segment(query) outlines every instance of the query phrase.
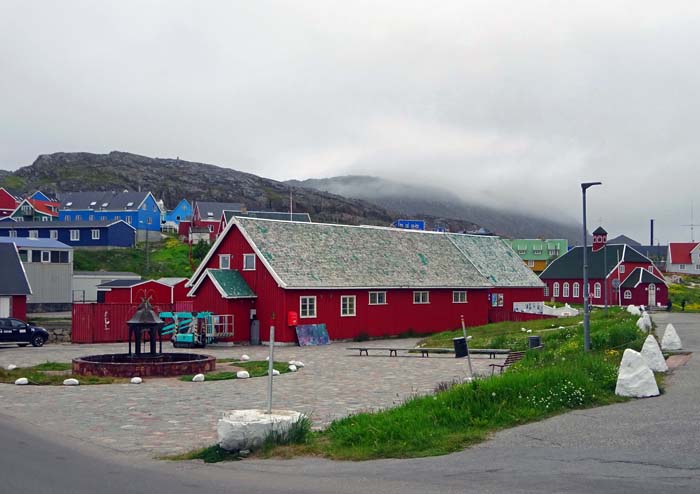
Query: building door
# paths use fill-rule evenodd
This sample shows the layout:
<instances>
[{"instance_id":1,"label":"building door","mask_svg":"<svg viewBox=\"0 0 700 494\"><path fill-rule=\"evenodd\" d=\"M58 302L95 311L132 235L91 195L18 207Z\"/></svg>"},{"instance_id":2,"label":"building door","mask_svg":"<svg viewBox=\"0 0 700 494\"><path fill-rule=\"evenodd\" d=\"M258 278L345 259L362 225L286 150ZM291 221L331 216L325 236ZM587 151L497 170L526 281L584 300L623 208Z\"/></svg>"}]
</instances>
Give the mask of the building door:
<instances>
[{"instance_id":1,"label":"building door","mask_svg":"<svg viewBox=\"0 0 700 494\"><path fill-rule=\"evenodd\" d=\"M250 321L250 345L260 345L260 322L257 318Z\"/></svg>"},{"instance_id":2,"label":"building door","mask_svg":"<svg viewBox=\"0 0 700 494\"><path fill-rule=\"evenodd\" d=\"M9 317L11 316L10 311L10 309L11 297L0 297L0 318L4 318Z\"/></svg>"},{"instance_id":3,"label":"building door","mask_svg":"<svg viewBox=\"0 0 700 494\"><path fill-rule=\"evenodd\" d=\"M656 287L654 283L650 283L648 286L648 306L651 307L656 306Z\"/></svg>"}]
</instances>

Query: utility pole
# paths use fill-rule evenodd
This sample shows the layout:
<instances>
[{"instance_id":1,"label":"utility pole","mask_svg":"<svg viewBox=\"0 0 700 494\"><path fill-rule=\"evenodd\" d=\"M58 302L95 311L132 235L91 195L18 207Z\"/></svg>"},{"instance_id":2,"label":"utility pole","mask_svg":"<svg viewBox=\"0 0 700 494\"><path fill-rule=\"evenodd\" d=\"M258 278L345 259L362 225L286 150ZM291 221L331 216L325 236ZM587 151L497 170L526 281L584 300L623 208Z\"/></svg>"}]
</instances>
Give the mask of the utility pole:
<instances>
[{"instance_id":1,"label":"utility pole","mask_svg":"<svg viewBox=\"0 0 700 494\"><path fill-rule=\"evenodd\" d=\"M690 224L680 225L682 226L686 226L690 227L691 237L691 242L695 242L694 235L694 227L696 226L700 226L700 224L694 224L693 207L693 203L691 200L691 209L690 220Z\"/></svg>"},{"instance_id":2,"label":"utility pole","mask_svg":"<svg viewBox=\"0 0 700 494\"><path fill-rule=\"evenodd\" d=\"M602 182L587 182L581 184L583 207L583 285L584 313L584 351L590 351L590 316L589 299L588 274L587 240L586 213L586 193L587 189L593 186L602 184Z\"/></svg>"}]
</instances>

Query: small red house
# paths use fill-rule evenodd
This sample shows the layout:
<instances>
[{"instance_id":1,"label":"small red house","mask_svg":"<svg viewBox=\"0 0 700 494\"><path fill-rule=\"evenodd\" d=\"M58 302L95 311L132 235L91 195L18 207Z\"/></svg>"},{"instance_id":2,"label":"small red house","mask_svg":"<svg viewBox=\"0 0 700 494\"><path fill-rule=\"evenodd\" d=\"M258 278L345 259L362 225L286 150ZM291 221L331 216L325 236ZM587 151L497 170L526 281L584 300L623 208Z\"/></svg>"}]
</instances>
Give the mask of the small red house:
<instances>
[{"instance_id":1,"label":"small red house","mask_svg":"<svg viewBox=\"0 0 700 494\"><path fill-rule=\"evenodd\" d=\"M245 210L243 204L239 203L209 202L203 201L196 201L193 210L192 227L204 227L208 229L211 243L216 239L220 232L222 227L222 217L224 211L238 211Z\"/></svg>"},{"instance_id":2,"label":"small red house","mask_svg":"<svg viewBox=\"0 0 700 494\"><path fill-rule=\"evenodd\" d=\"M543 303L543 285L501 238L413 231L390 228L338 225L233 217L188 282L196 311L211 311L218 315L233 316L235 341L249 341L252 325L259 326L261 340L268 340L270 325L276 328L276 341L296 342L296 325L324 324L331 339L346 339L364 335L376 337L395 335L406 332L427 333L458 327L462 315L469 326L485 324L489 321L492 289L498 291L495 310L513 314L515 303Z\"/></svg>"},{"instance_id":3,"label":"small red house","mask_svg":"<svg viewBox=\"0 0 700 494\"><path fill-rule=\"evenodd\" d=\"M158 280L138 280L120 279L104 283L97 287L97 302L109 304L135 304L140 303L143 298L150 297L152 305L161 304L169 304L173 302L173 297L174 287Z\"/></svg>"},{"instance_id":4,"label":"small red house","mask_svg":"<svg viewBox=\"0 0 700 494\"><path fill-rule=\"evenodd\" d=\"M192 301L187 296L189 289L186 285L189 280L183 277L165 277L157 280L157 282L167 285L171 287L171 298L170 303L185 301Z\"/></svg>"},{"instance_id":5,"label":"small red house","mask_svg":"<svg viewBox=\"0 0 700 494\"><path fill-rule=\"evenodd\" d=\"M0 283L0 317L11 317L26 320L27 295L31 295L32 292L15 243L0 243L0 279L2 279L2 283Z\"/></svg>"},{"instance_id":6,"label":"small red house","mask_svg":"<svg viewBox=\"0 0 700 494\"><path fill-rule=\"evenodd\" d=\"M588 248L589 284L590 304L602 306L606 304L606 294L608 305L666 305L668 298L668 288L660 271L650 259L629 245L623 244L607 244L607 233L601 229L594 231L594 245ZM540 279L546 283L545 296L548 300L565 303L583 304L583 248L579 246L573 248L550 264L540 275Z\"/></svg>"}]
</instances>

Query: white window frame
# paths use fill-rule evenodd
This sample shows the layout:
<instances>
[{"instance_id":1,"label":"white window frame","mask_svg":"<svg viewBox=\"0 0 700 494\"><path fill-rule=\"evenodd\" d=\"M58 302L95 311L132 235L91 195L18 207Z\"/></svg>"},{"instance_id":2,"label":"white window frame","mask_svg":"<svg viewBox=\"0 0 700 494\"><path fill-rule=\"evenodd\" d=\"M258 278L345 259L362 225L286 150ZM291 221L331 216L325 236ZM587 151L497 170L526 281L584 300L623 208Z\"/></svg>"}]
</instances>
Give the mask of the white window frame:
<instances>
[{"instance_id":1,"label":"white window frame","mask_svg":"<svg viewBox=\"0 0 700 494\"><path fill-rule=\"evenodd\" d=\"M557 298L558 297L559 297L560 290L560 286L558 282L555 282L553 285L553 297Z\"/></svg>"},{"instance_id":2,"label":"white window frame","mask_svg":"<svg viewBox=\"0 0 700 494\"><path fill-rule=\"evenodd\" d=\"M80 239L80 230L76 229L72 229L71 231L70 229L70 241L79 241Z\"/></svg>"},{"instance_id":3,"label":"white window frame","mask_svg":"<svg viewBox=\"0 0 700 494\"><path fill-rule=\"evenodd\" d=\"M568 282L564 282L566 283L563 283L562 292L562 297L565 298L569 298L570 294L570 285Z\"/></svg>"},{"instance_id":4,"label":"white window frame","mask_svg":"<svg viewBox=\"0 0 700 494\"><path fill-rule=\"evenodd\" d=\"M579 298L580 296L580 285L577 281L573 284L572 291L573 289L572 294L573 298Z\"/></svg>"},{"instance_id":5,"label":"white window frame","mask_svg":"<svg viewBox=\"0 0 700 494\"><path fill-rule=\"evenodd\" d=\"M356 303L356 295L342 295L340 299L340 313L341 317L355 317L357 304Z\"/></svg>"},{"instance_id":6,"label":"white window frame","mask_svg":"<svg viewBox=\"0 0 700 494\"><path fill-rule=\"evenodd\" d=\"M549 295L549 285L547 284L545 284L544 289L544 297L548 297Z\"/></svg>"},{"instance_id":7,"label":"white window frame","mask_svg":"<svg viewBox=\"0 0 700 494\"><path fill-rule=\"evenodd\" d=\"M679 264L679 270L686 270L686 265L684 264Z\"/></svg>"},{"instance_id":8,"label":"white window frame","mask_svg":"<svg viewBox=\"0 0 700 494\"><path fill-rule=\"evenodd\" d=\"M92 214L88 215L88 221L94 221L94 216L95 215Z\"/></svg>"},{"instance_id":9,"label":"white window frame","mask_svg":"<svg viewBox=\"0 0 700 494\"><path fill-rule=\"evenodd\" d=\"M42 250L41 253L41 263L50 263L51 256L51 252L49 251Z\"/></svg>"},{"instance_id":10,"label":"white window frame","mask_svg":"<svg viewBox=\"0 0 700 494\"><path fill-rule=\"evenodd\" d=\"M695 267L696 270L700 271L700 264L697 264Z\"/></svg>"},{"instance_id":11,"label":"white window frame","mask_svg":"<svg viewBox=\"0 0 700 494\"><path fill-rule=\"evenodd\" d=\"M153 223L153 218L149 216L147 219L147 223L148 225L152 225ZM117 215L117 219L121 219L118 217Z\"/></svg>"},{"instance_id":12,"label":"white window frame","mask_svg":"<svg viewBox=\"0 0 700 494\"><path fill-rule=\"evenodd\" d=\"M219 269L223 269L230 270L231 268L231 257L233 257L229 254L220 254L219 257Z\"/></svg>"},{"instance_id":13,"label":"white window frame","mask_svg":"<svg viewBox=\"0 0 700 494\"><path fill-rule=\"evenodd\" d=\"M420 305L430 304L429 297L429 291L421 290L423 291L413 291L413 304Z\"/></svg>"},{"instance_id":14,"label":"white window frame","mask_svg":"<svg viewBox=\"0 0 700 494\"><path fill-rule=\"evenodd\" d=\"M299 317L304 319L315 318L317 317L317 296L300 296L299 305Z\"/></svg>"},{"instance_id":15,"label":"white window frame","mask_svg":"<svg viewBox=\"0 0 700 494\"><path fill-rule=\"evenodd\" d=\"M46 222L50 221L50 217L46 216L41 216L41 220L42 222Z\"/></svg>"},{"instance_id":16,"label":"white window frame","mask_svg":"<svg viewBox=\"0 0 700 494\"><path fill-rule=\"evenodd\" d=\"M16 238L17 236L17 230L9 230L9 237L12 238Z\"/></svg>"},{"instance_id":17,"label":"white window frame","mask_svg":"<svg viewBox=\"0 0 700 494\"><path fill-rule=\"evenodd\" d=\"M632 294L631 290L628 289L624 291L624 299L627 300L631 300L632 298Z\"/></svg>"},{"instance_id":18,"label":"white window frame","mask_svg":"<svg viewBox=\"0 0 700 494\"><path fill-rule=\"evenodd\" d=\"M65 218L65 221L71 221L71 215L67 214L66 214L64 218Z\"/></svg>"},{"instance_id":19,"label":"white window frame","mask_svg":"<svg viewBox=\"0 0 700 494\"><path fill-rule=\"evenodd\" d=\"M50 239L58 239L58 230L50 230Z\"/></svg>"},{"instance_id":20,"label":"white window frame","mask_svg":"<svg viewBox=\"0 0 700 494\"><path fill-rule=\"evenodd\" d=\"M29 230L28 237L29 238L33 239L37 239L39 238L39 234L38 230Z\"/></svg>"},{"instance_id":21,"label":"white window frame","mask_svg":"<svg viewBox=\"0 0 700 494\"><path fill-rule=\"evenodd\" d=\"M243 270L246 271L252 271L256 270L256 254L252 254L248 253L250 254L244 254L243 257ZM252 267L248 266L248 262L251 258L252 260Z\"/></svg>"},{"instance_id":22,"label":"white window frame","mask_svg":"<svg viewBox=\"0 0 700 494\"><path fill-rule=\"evenodd\" d=\"M533 268L535 265L535 261L533 260L529 260L527 261L527 265L529 268Z\"/></svg>"},{"instance_id":23,"label":"white window frame","mask_svg":"<svg viewBox=\"0 0 700 494\"><path fill-rule=\"evenodd\" d=\"M618 270L620 274L624 274L625 272L625 266L626 265L622 264L619 266L619 270Z\"/></svg>"},{"instance_id":24,"label":"white window frame","mask_svg":"<svg viewBox=\"0 0 700 494\"><path fill-rule=\"evenodd\" d=\"M452 293L452 303L455 304L465 304L468 302L467 297L467 291L465 290L454 290Z\"/></svg>"},{"instance_id":25,"label":"white window frame","mask_svg":"<svg viewBox=\"0 0 700 494\"><path fill-rule=\"evenodd\" d=\"M78 214L75 215L75 219L76 223L78 221L82 221L82 216Z\"/></svg>"},{"instance_id":26,"label":"white window frame","mask_svg":"<svg viewBox=\"0 0 700 494\"><path fill-rule=\"evenodd\" d=\"M99 240L100 238L100 230L98 229L92 229L91 232L91 239L94 240Z\"/></svg>"},{"instance_id":27,"label":"white window frame","mask_svg":"<svg viewBox=\"0 0 700 494\"><path fill-rule=\"evenodd\" d=\"M370 291L368 297L368 305L387 305L387 291ZM374 301L372 300L374 296ZM383 299L383 301L380 300Z\"/></svg>"},{"instance_id":28,"label":"white window frame","mask_svg":"<svg viewBox=\"0 0 700 494\"><path fill-rule=\"evenodd\" d=\"M597 281L594 285L594 298L601 298L601 284L598 282Z\"/></svg>"}]
</instances>

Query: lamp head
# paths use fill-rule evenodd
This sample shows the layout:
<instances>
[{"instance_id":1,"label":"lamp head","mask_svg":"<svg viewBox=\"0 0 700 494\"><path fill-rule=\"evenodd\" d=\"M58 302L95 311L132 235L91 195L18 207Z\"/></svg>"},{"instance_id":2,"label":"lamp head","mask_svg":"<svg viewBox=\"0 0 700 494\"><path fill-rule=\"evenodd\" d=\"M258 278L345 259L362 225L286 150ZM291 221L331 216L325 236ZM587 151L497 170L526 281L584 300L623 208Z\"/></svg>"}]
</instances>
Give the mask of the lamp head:
<instances>
[{"instance_id":1,"label":"lamp head","mask_svg":"<svg viewBox=\"0 0 700 494\"><path fill-rule=\"evenodd\" d=\"M585 183L581 183L581 187L582 191L584 191L593 186L600 185L602 185L602 182L583 182Z\"/></svg>"}]
</instances>

